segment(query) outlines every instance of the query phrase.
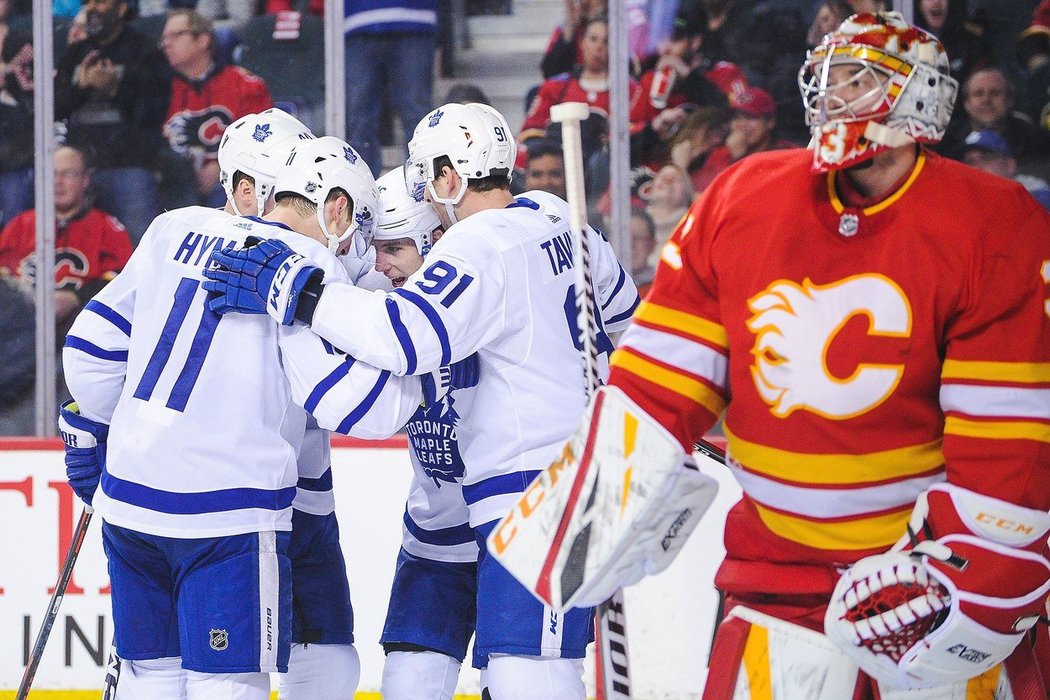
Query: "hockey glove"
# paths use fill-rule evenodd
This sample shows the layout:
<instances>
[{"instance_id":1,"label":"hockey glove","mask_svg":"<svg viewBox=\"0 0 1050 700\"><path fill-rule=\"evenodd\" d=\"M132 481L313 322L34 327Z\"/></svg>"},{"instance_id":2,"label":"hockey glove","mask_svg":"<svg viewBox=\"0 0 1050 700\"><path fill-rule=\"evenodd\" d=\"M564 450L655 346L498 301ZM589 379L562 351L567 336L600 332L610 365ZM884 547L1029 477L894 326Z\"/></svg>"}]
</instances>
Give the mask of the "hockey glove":
<instances>
[{"instance_id":1,"label":"hockey glove","mask_svg":"<svg viewBox=\"0 0 1050 700\"><path fill-rule=\"evenodd\" d=\"M78 405L70 399L61 406L59 418L59 429L65 445L65 460L67 479L71 487L80 499L90 506L101 477L105 464L106 443L109 426L89 419L79 414Z\"/></svg>"},{"instance_id":2,"label":"hockey glove","mask_svg":"<svg viewBox=\"0 0 1050 700\"><path fill-rule=\"evenodd\" d=\"M211 310L221 314L231 312L258 314L267 313L279 323L286 325L292 324L300 294L313 274L324 275L320 269L312 265L308 259L296 253L281 240L271 239L240 249L217 250L211 254L210 261L204 272L205 278L204 289L213 294L208 304Z\"/></svg>"},{"instance_id":3,"label":"hockey glove","mask_svg":"<svg viewBox=\"0 0 1050 700\"><path fill-rule=\"evenodd\" d=\"M452 390L477 386L479 375L479 366L478 357L476 353L450 365L441 367L428 374L421 376L424 405L432 406L439 402Z\"/></svg>"},{"instance_id":4,"label":"hockey glove","mask_svg":"<svg viewBox=\"0 0 1050 700\"><path fill-rule=\"evenodd\" d=\"M844 572L832 595L825 619L825 633L868 674L891 688L921 688L952 684L977 676L1004 660L1038 619L1050 587L1050 564L1045 557L1046 536L1050 528L1050 515L947 484L937 484L919 497L909 528L913 533L929 533L937 539L922 540L906 551L893 551L862 559Z\"/></svg>"}]
</instances>

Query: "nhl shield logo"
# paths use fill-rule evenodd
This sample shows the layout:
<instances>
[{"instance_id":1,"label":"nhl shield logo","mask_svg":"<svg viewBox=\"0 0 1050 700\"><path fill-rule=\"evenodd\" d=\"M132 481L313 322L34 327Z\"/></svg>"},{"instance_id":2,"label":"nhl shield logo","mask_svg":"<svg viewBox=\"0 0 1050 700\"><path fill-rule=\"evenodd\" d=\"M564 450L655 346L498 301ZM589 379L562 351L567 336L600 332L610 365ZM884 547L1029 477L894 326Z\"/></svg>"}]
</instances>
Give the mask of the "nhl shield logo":
<instances>
[{"instance_id":1,"label":"nhl shield logo","mask_svg":"<svg viewBox=\"0 0 1050 700\"><path fill-rule=\"evenodd\" d=\"M846 237L850 237L856 234L859 229L859 218L856 214L850 213L843 213L840 218L838 230L838 233Z\"/></svg>"},{"instance_id":2,"label":"nhl shield logo","mask_svg":"<svg viewBox=\"0 0 1050 700\"><path fill-rule=\"evenodd\" d=\"M210 647L216 651L225 651L228 647L228 634L226 629L210 629Z\"/></svg>"}]
</instances>

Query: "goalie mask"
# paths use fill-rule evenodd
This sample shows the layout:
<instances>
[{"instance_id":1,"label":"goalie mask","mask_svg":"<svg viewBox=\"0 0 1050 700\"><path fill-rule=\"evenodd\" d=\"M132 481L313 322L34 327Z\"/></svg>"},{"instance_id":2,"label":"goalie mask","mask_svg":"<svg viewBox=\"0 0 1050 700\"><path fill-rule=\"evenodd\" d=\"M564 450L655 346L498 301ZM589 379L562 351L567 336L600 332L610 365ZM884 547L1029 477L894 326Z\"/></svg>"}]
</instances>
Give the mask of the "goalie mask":
<instances>
[{"instance_id":1,"label":"goalie mask","mask_svg":"<svg viewBox=\"0 0 1050 700\"><path fill-rule=\"evenodd\" d=\"M275 197L285 193L293 193L303 197L317 207L317 219L331 252L336 253L341 244L357 232L364 247L371 244L378 208L378 193L375 180L368 166L355 150L337 137L326 136L303 142L292 149L286 164L278 173L274 187ZM341 235L330 232L325 219L325 203L330 193L338 188L346 192L350 199L350 225Z\"/></svg>"},{"instance_id":2,"label":"goalie mask","mask_svg":"<svg viewBox=\"0 0 1050 700\"><path fill-rule=\"evenodd\" d=\"M812 139L814 173L842 169L865 161L882 151L911 143L937 143L942 139L954 106L959 83L949 75L949 62L943 46L932 34L906 23L898 12L883 12L875 14L857 14L847 19L809 52L799 75L799 84Z\"/></svg>"},{"instance_id":3,"label":"goalie mask","mask_svg":"<svg viewBox=\"0 0 1050 700\"><path fill-rule=\"evenodd\" d=\"M219 180L234 210L237 215L264 215L266 203L272 193L278 170L283 166L291 150L301 141L315 138L312 132L301 122L282 110L271 108L260 113L247 115L233 122L224 132L218 148L217 157L220 170ZM257 208L256 212L241 212L238 208L234 196L234 177L237 171L249 176L254 180Z\"/></svg>"},{"instance_id":4,"label":"goalie mask","mask_svg":"<svg viewBox=\"0 0 1050 700\"><path fill-rule=\"evenodd\" d=\"M411 239L421 257L425 257L429 252L433 244L433 231L441 228L441 223L433 209L423 198L423 184L417 186L415 192L410 193L406 188L404 166L390 171L379 178L376 182L379 194L379 212L373 240L380 241Z\"/></svg>"},{"instance_id":5,"label":"goalie mask","mask_svg":"<svg viewBox=\"0 0 1050 700\"><path fill-rule=\"evenodd\" d=\"M492 107L478 103L464 104L451 103L442 106L425 116L416 127L408 147L409 157L405 166L406 185L409 192L421 191L420 186L427 188L433 201L444 205L452 223L457 221L452 208L463 199L470 179L480 179L494 176L505 177L509 183L517 150L510 128L504 117ZM444 156L448 158L461 180L459 191L450 198L440 197L432 186L440 171L435 162Z\"/></svg>"}]
</instances>

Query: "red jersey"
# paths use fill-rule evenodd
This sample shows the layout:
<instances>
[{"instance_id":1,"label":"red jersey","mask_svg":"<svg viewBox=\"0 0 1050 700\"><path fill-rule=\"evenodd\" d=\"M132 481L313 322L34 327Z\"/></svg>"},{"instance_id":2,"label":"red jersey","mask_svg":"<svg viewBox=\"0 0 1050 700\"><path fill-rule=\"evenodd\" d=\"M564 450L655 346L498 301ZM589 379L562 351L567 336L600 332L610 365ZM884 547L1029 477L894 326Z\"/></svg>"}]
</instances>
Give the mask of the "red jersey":
<instances>
[{"instance_id":1,"label":"red jersey","mask_svg":"<svg viewBox=\"0 0 1050 700\"><path fill-rule=\"evenodd\" d=\"M235 66L223 66L213 70L200 81L193 81L179 74L173 78L170 104L163 131L173 150L179 153L195 152L215 157L220 139L227 126L244 115L264 111L272 106L272 100L263 80L243 68Z\"/></svg>"},{"instance_id":2,"label":"red jersey","mask_svg":"<svg viewBox=\"0 0 1050 700\"><path fill-rule=\"evenodd\" d=\"M566 102L582 102L587 103L592 114L596 113L608 119L610 101L608 81L597 85L581 84L579 77L573 73L565 73L546 80L541 86L531 104L522 126L520 140L543 135L550 121L550 110L552 106ZM632 80L629 85L629 100L633 100L637 90L637 83Z\"/></svg>"},{"instance_id":3,"label":"red jersey","mask_svg":"<svg viewBox=\"0 0 1050 700\"><path fill-rule=\"evenodd\" d=\"M701 167L691 173L690 176L694 191L698 193L702 192L709 186L716 176L741 159L734 159L728 147L723 145L712 149L705 159ZM773 142L769 148L763 150L772 150L798 148L798 144L780 139Z\"/></svg>"},{"instance_id":4,"label":"red jersey","mask_svg":"<svg viewBox=\"0 0 1050 700\"><path fill-rule=\"evenodd\" d=\"M101 210L92 208L66 221L59 220L56 224L55 276L56 288L78 291L95 281L106 282L113 278L126 264L132 252L132 246L128 233L118 220ZM34 252L36 247L35 210L29 210L18 215L0 233L0 267L16 278L35 279Z\"/></svg>"},{"instance_id":5,"label":"red jersey","mask_svg":"<svg viewBox=\"0 0 1050 700\"><path fill-rule=\"evenodd\" d=\"M1050 509L1050 216L1018 184L924 152L909 176L883 201L860 208L844 206L833 174L810 174L811 151L796 149L755 154L726 170L696 201L665 247L649 298L640 305L612 360L611 379L689 447L713 425L724 409L730 467L745 492L727 518L725 539L727 556L715 580L719 588L739 596L769 594L828 596L838 577L837 567L886 550L905 534L907 519L920 492L941 480L1031 508Z\"/></svg>"}]
</instances>

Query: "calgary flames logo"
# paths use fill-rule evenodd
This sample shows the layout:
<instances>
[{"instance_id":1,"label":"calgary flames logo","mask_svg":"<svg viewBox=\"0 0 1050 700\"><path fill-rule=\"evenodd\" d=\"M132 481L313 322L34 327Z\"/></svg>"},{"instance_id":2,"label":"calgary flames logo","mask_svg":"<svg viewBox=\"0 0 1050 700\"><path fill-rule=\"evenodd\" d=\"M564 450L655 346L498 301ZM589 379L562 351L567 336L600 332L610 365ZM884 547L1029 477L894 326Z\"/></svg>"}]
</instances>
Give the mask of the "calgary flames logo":
<instances>
[{"instance_id":1,"label":"calgary flames logo","mask_svg":"<svg viewBox=\"0 0 1050 700\"><path fill-rule=\"evenodd\" d=\"M868 335L908 337L911 331L911 308L901 288L887 277L876 274L862 274L826 285L816 285L806 278L801 285L787 280L777 280L747 302L753 315L746 324L756 337L752 352L755 359L750 371L757 390L776 416L785 417L800 408L831 419L845 419L865 413L882 403L895 389L903 373L903 365L883 365L859 362L851 376L844 378L834 377L827 367L826 354L837 334L853 316L864 315L869 321Z\"/></svg>"}]
</instances>

